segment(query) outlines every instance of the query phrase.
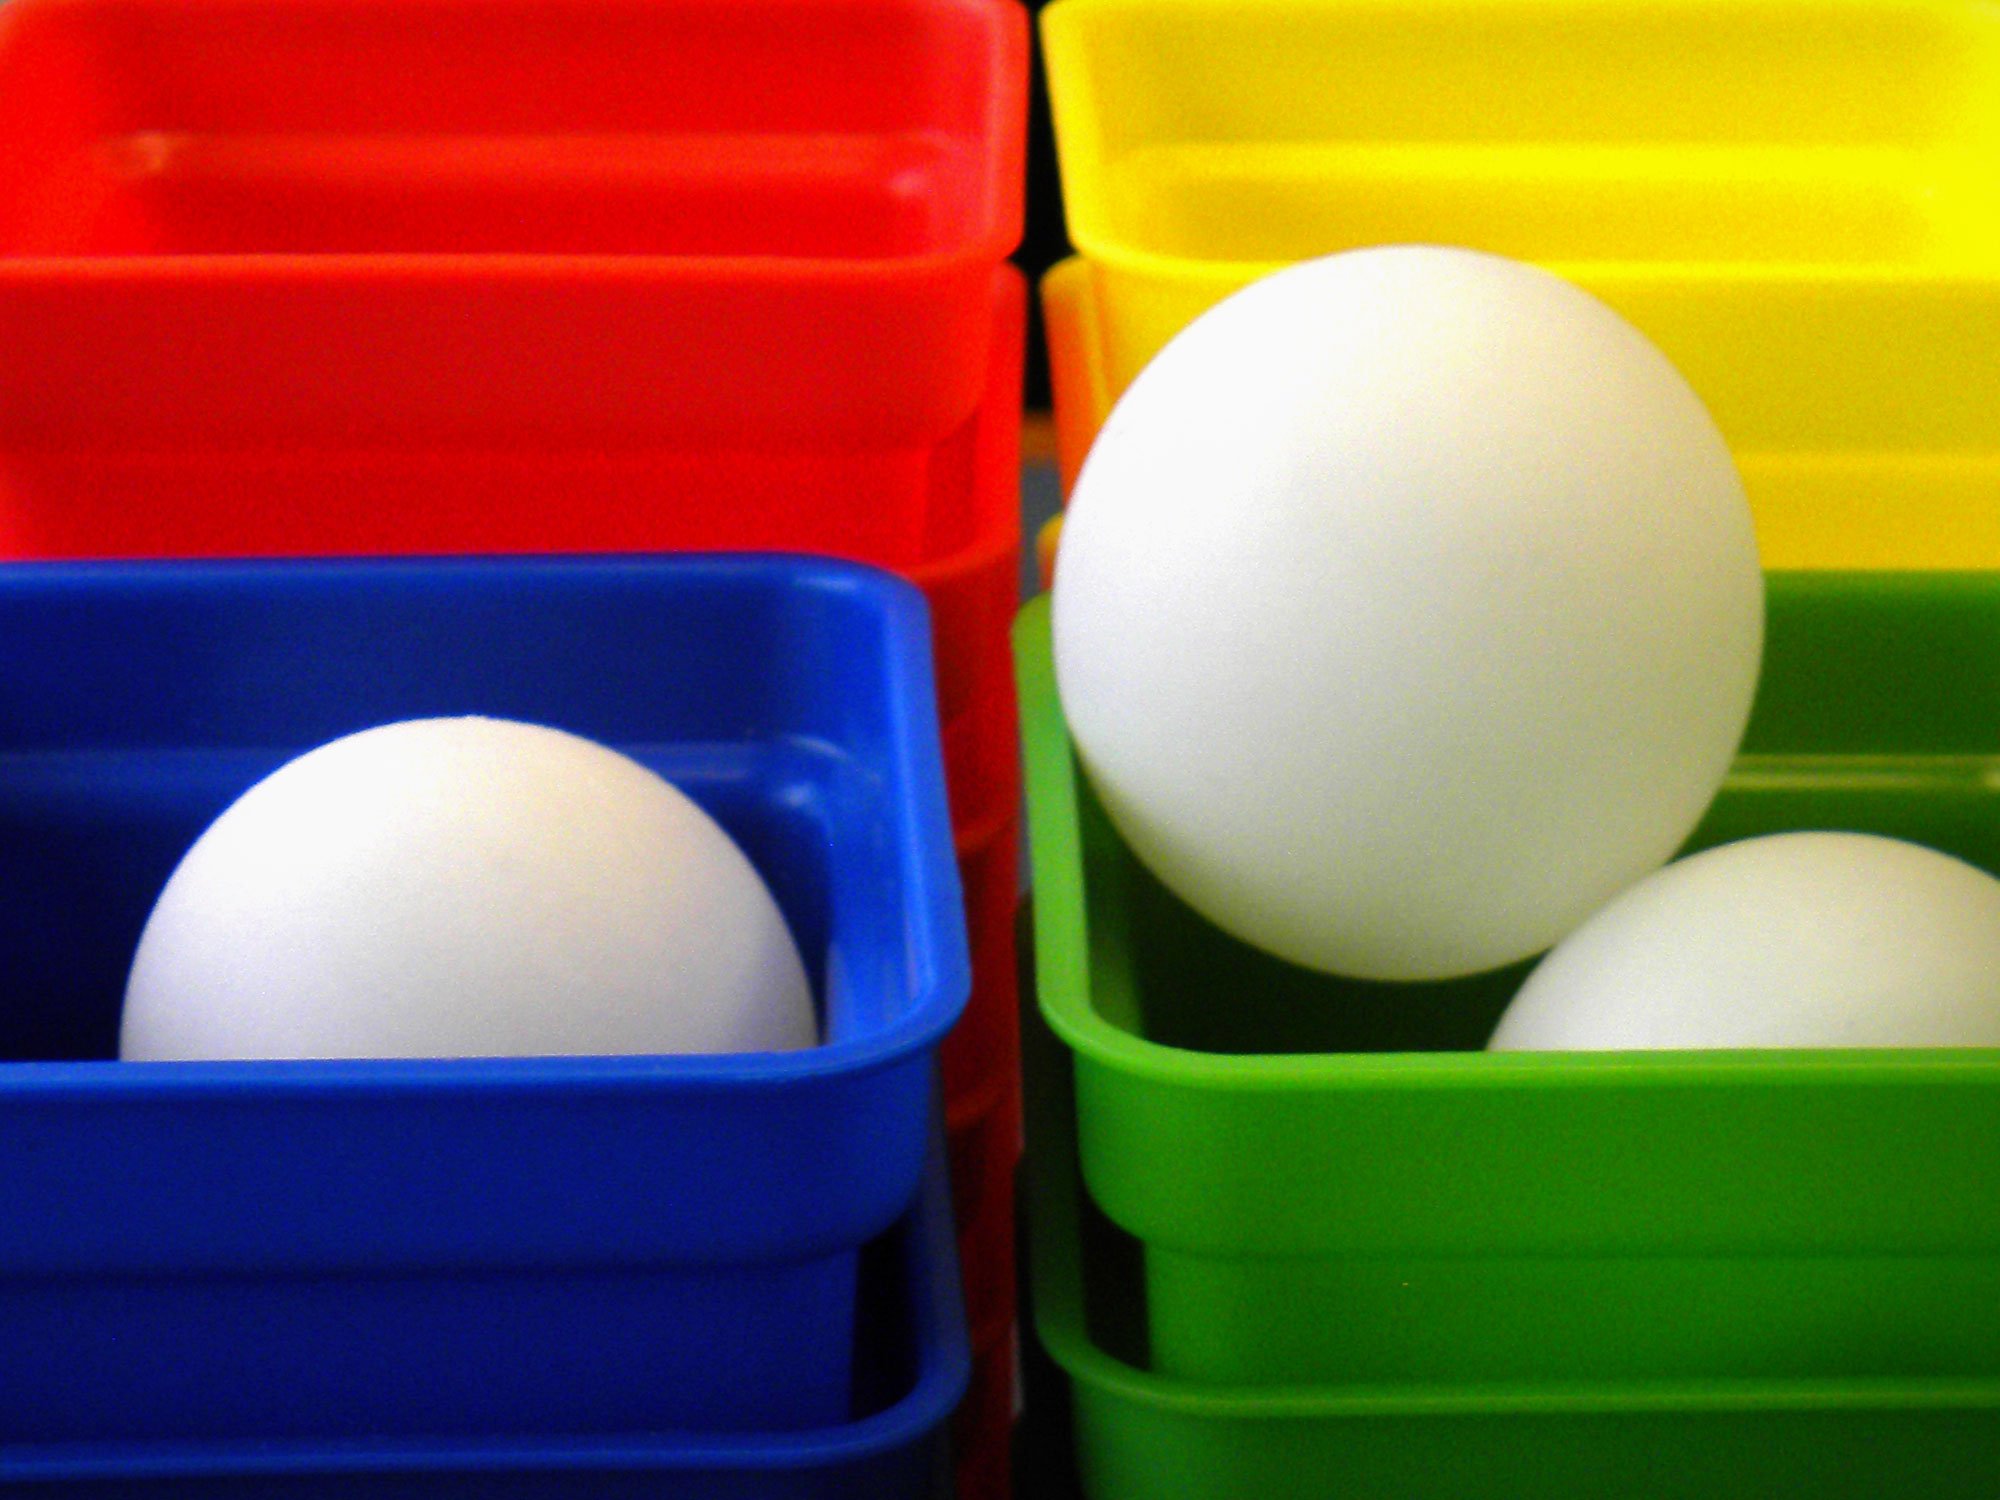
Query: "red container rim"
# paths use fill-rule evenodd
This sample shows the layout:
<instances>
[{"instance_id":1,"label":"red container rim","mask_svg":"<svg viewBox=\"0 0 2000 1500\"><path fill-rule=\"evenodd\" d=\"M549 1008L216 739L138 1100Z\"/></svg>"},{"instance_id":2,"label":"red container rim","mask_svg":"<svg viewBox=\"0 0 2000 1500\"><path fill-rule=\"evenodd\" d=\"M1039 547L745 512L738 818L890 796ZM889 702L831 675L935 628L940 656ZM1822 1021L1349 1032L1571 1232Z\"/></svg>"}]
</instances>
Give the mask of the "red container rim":
<instances>
[{"instance_id":1,"label":"red container rim","mask_svg":"<svg viewBox=\"0 0 2000 1500\"><path fill-rule=\"evenodd\" d=\"M0 253L0 283L31 284L48 279L109 285L211 283L223 276L245 283L325 284L379 282L451 284L469 279L530 284L577 278L658 286L840 286L944 280L1003 261L1019 244L1025 226L1026 124L1030 38L1028 12L1012 0L730 0L731 11L959 13L987 30L988 106L980 137L977 207L970 233L952 248L897 255L629 254L518 252L277 252L73 255ZM14 36L46 12L127 11L179 15L278 8L313 9L316 0L12 0L0 10L0 61ZM392 0L397 9L449 12L490 9L494 0ZM531 0L536 8L581 11L636 7L613 0ZM717 10L712 0L647 0L649 10Z\"/></svg>"}]
</instances>

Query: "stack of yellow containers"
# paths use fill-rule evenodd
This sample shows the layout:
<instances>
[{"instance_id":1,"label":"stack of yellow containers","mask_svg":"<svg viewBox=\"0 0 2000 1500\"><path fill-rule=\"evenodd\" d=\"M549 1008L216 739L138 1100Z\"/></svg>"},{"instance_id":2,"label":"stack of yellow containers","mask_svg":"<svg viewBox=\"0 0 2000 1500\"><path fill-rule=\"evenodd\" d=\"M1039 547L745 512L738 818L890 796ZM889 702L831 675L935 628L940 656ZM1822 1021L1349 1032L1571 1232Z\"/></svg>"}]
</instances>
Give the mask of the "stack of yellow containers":
<instances>
[{"instance_id":1,"label":"stack of yellow containers","mask_svg":"<svg viewBox=\"0 0 2000 1500\"><path fill-rule=\"evenodd\" d=\"M1655 4L1470 0L1316 3L1312 0L1058 0L1043 22L1070 234L1080 254L1046 281L1060 446L1069 477L1116 396L1169 338L1208 306L1282 264L1383 242L1462 244L1544 264L1595 292L1653 338L1707 401L1745 473L1767 567L1959 567L2000 565L2000 25L1979 4L1873 0Z\"/></svg>"}]
</instances>

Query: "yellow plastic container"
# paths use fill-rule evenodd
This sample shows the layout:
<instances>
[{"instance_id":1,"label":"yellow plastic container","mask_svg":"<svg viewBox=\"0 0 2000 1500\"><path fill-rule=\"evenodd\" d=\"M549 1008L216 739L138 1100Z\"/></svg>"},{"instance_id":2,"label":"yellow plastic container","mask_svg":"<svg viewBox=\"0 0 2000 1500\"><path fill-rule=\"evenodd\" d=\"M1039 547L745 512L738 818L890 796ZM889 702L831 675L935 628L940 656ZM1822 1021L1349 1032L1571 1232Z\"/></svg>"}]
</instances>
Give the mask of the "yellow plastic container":
<instances>
[{"instance_id":1,"label":"yellow plastic container","mask_svg":"<svg viewBox=\"0 0 2000 1500\"><path fill-rule=\"evenodd\" d=\"M1983 569L2000 567L2000 373L1993 368L2000 341L2000 320L1992 326L1993 349L1957 363L1945 358L1923 365L1915 348L1877 347L1882 359L1904 361L1912 372L1905 388L1910 403L1951 402L1959 416L1961 443L1897 447L1891 435L1858 427L1845 434L1823 430L1823 405L1804 398L1793 410L1798 436L1760 449L1732 445L1750 497L1764 563L1772 569ZM1105 283L1085 260L1073 257L1051 271L1042 284L1051 361L1058 459L1066 494L1116 395L1103 340ZM1843 371L1860 371L1858 362L1823 366L1822 401L1842 399L1836 384ZM1743 347L1747 383L1771 346L1750 340ZM1046 537L1045 578L1052 574L1054 540Z\"/></svg>"},{"instance_id":2,"label":"yellow plastic container","mask_svg":"<svg viewBox=\"0 0 2000 1500\"><path fill-rule=\"evenodd\" d=\"M1213 302L1281 265L1367 243L1461 243L1542 263L1599 294L1657 341L1706 399L1746 470L1770 566L1989 566L2000 564L2000 7L1957 0L1056 0L1042 20L1071 232L1083 260L1055 274L1048 289L1065 455L1072 463L1115 396L1172 335Z\"/></svg>"}]
</instances>

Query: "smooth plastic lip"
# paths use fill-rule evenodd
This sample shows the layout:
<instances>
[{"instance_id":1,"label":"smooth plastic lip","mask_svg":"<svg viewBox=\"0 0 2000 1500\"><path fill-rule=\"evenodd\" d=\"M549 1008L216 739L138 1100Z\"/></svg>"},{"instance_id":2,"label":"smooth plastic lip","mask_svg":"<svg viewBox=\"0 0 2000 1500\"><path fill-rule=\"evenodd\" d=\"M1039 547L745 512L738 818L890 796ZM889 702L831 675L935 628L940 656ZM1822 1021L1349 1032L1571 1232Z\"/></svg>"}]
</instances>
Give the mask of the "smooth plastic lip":
<instances>
[{"instance_id":1,"label":"smooth plastic lip","mask_svg":"<svg viewBox=\"0 0 2000 1500\"><path fill-rule=\"evenodd\" d=\"M1740 261L1685 259L1634 260L1551 259L1535 261L1557 275L1601 287L1690 286L1904 287L1989 289L2000 283L2000 263L1990 270L1958 264L1884 261L1838 262L1796 261ZM1235 287L1295 265L1297 260L1230 261L1168 255L1078 230L1072 238L1082 258L1113 270L1191 285Z\"/></svg>"},{"instance_id":2,"label":"smooth plastic lip","mask_svg":"<svg viewBox=\"0 0 2000 1500\"><path fill-rule=\"evenodd\" d=\"M1991 1409L2000 1414L2000 1380L1909 1380L1890 1377L1844 1380L1787 1381L1615 1382L1539 1386L1497 1385L1493 1387L1288 1385L1248 1386L1166 1377L1124 1362L1091 1343L1077 1314L1045 1302L1037 1312L1037 1333L1053 1359L1073 1378L1134 1405L1198 1418L1284 1421L1431 1415L1719 1413Z\"/></svg>"},{"instance_id":3,"label":"smooth plastic lip","mask_svg":"<svg viewBox=\"0 0 2000 1500\"><path fill-rule=\"evenodd\" d=\"M784 579L801 591L874 596L881 609L884 677L898 758L892 772L905 783L916 815L896 830L901 869L923 919L914 924L906 971L916 979L897 1019L875 1032L786 1053L431 1059L276 1060L248 1062L0 1061L0 1097L52 1096L67 1099L402 1096L442 1093L493 1100L528 1095L601 1098L644 1095L662 1085L771 1092L831 1078L855 1078L903 1063L937 1045L960 1017L971 983L941 761L923 748L938 742L927 604L913 583L866 565L817 556L776 553L272 560L55 562L17 565L0 584L9 593L62 595L80 588L179 593L191 584L219 592L250 589L274 579L321 588L357 577L449 581L481 574L506 578L527 593L571 579L644 580L672 575L718 582Z\"/></svg>"},{"instance_id":4,"label":"smooth plastic lip","mask_svg":"<svg viewBox=\"0 0 2000 1500\"><path fill-rule=\"evenodd\" d=\"M1276 35L1291 17L1335 11L1322 0L1189 0L1165 9L1144 0L1058 0L1042 12L1039 24L1049 71L1072 243L1080 254L1115 271L1195 287L1239 284L1295 263L1300 257L1273 259L1170 253L1150 247L1144 235L1127 232L1107 202L1106 182L1116 173L1116 152L1106 146L1115 127L1099 94L1098 79L1116 69L1117 54L1095 31L1103 19L1125 23L1208 13L1236 19L1251 17ZM1528 256L1559 274L1612 287L1715 285L1877 286L1906 284L1924 286L1991 285L2000 280L2000 250L1990 250L1983 263L1925 253L1830 260L1780 256L1623 258ZM1987 39L1991 23L1979 7L1936 0L1832 0L1817 13L1865 18L1905 18L1975 40ZM1712 0L1669 0L1659 4L1599 8L1608 16L1704 18L1797 17L1804 23L1805 12L1780 0L1735 7ZM1407 144L1449 151L1479 146L1479 139L1400 141L1392 135L1369 144ZM1492 14L1522 11L1505 0L1455 0L1454 10ZM1358 9L1371 18L1423 10L1411 0L1384 0ZM1574 0L1558 0L1535 9L1553 23L1582 9ZM1552 144L1589 143L1586 134L1564 137ZM1504 145L1532 143L1539 138L1506 136ZM1546 88L1562 88L1560 75L1540 80ZM1426 81L1413 71L1409 81L1414 90ZM1286 139L1274 128L1270 141Z\"/></svg>"},{"instance_id":5,"label":"smooth plastic lip","mask_svg":"<svg viewBox=\"0 0 2000 1500\"><path fill-rule=\"evenodd\" d=\"M888 259L516 253L283 253L75 256L0 256L0 281L149 282L167 284L228 278L279 282L361 280L450 282L477 278L524 281L581 279L645 284L851 284L930 280L955 274L981 274L1011 253L1019 234L991 233L967 250Z\"/></svg>"},{"instance_id":6,"label":"smooth plastic lip","mask_svg":"<svg viewBox=\"0 0 2000 1500\"><path fill-rule=\"evenodd\" d=\"M1104 1018L1093 1005L1075 763L1057 695L1051 650L1049 601L1046 594L1024 606L1014 630L1029 788L1030 851L1036 892L1037 1002L1047 1025L1082 1058L1150 1082L1197 1090L1250 1092L1307 1088L1320 1092L1551 1089L1590 1091L1701 1089L1725 1082L1771 1088L1837 1079L1872 1087L1914 1079L1990 1087L2000 1078L2000 1049L1876 1049L1594 1053L1484 1053L1217 1054L1172 1047L1135 1035Z\"/></svg>"},{"instance_id":7,"label":"smooth plastic lip","mask_svg":"<svg viewBox=\"0 0 2000 1500\"><path fill-rule=\"evenodd\" d=\"M1983 429L1961 421L1958 432L1886 437L1878 416L1792 438L1768 430L1735 450L1758 517L1759 539L1770 565L1787 569L1957 571L1986 568L2000 558L2000 507L1992 503L2000 470ZM1099 285L1092 263L1078 256L1057 263L1040 282L1054 385L1059 464L1065 493L1073 490L1092 442L1114 404L1109 316L1119 293L1115 284ZM1985 320L1995 306L2000 278L1974 284L1896 282L1873 288L1889 307L1904 293L1963 309L1963 316ZM1834 383L1878 409L1920 411L1934 404L1905 378L1871 381L1866 363ZM1888 355L1905 372L1921 360L1923 340L1911 338ZM1961 361L1930 359L1931 377L1945 387L1954 371L1967 384ZM1767 282L1745 294L1747 309L1765 292L1792 298L1802 290ZM1774 414L1766 410L1752 420L1768 428ZM1648 289L1674 299L1691 290ZM1234 289L1234 282L1214 287L1219 296Z\"/></svg>"},{"instance_id":8,"label":"smooth plastic lip","mask_svg":"<svg viewBox=\"0 0 2000 1500\"><path fill-rule=\"evenodd\" d=\"M1040 1019L1028 1015L1030 1167L1028 1181L1030 1244L1035 1272L1037 1337L1070 1379L1134 1407L1196 1419L1287 1422L1391 1416L1481 1416L1501 1414L1591 1414L1978 1409L2000 1410L2000 1379L1831 1378L1804 1380L1691 1380L1399 1385L1281 1384L1251 1386L1162 1375L1127 1362L1095 1344L1087 1330L1087 1282L1080 1217L1081 1186L1072 1084L1055 1042L1054 1016L1045 1010Z\"/></svg>"},{"instance_id":9,"label":"smooth plastic lip","mask_svg":"<svg viewBox=\"0 0 2000 1500\"><path fill-rule=\"evenodd\" d=\"M894 1404L856 1421L831 1427L780 1432L682 1433L566 1439L280 1441L276 1442L149 1442L126 1444L0 1446L0 1468L9 1480L212 1480L260 1477L463 1473L588 1475L595 1472L790 1471L832 1467L897 1451L943 1428L969 1385L971 1356L963 1319L943 1149L933 1137L920 1201L895 1231L906 1243L905 1320L915 1348L917 1369L911 1388Z\"/></svg>"},{"instance_id":10,"label":"smooth plastic lip","mask_svg":"<svg viewBox=\"0 0 2000 1500\"><path fill-rule=\"evenodd\" d=\"M581 279L679 287L739 285L785 286L917 283L985 272L1012 253L1024 233L1026 205L1017 185L1025 178L1030 26L1026 11L1009 0L898 0L897 8L914 13L945 10L991 19L996 37L988 54L990 105L979 140L977 212L961 244L902 256L705 255L486 252L230 253L11 256L0 251L0 284L59 281L175 284L229 279L276 282L521 280ZM89 13L106 9L259 13L285 0L17 0L0 11L0 54L27 16L38 11ZM605 0L540 0L544 4L586 12L605 8ZM477 11L482 0L422 0L426 8ZM832 0L785 0L789 3L839 8Z\"/></svg>"},{"instance_id":11,"label":"smooth plastic lip","mask_svg":"<svg viewBox=\"0 0 2000 1500\"><path fill-rule=\"evenodd\" d=\"M1036 1332L1052 1356L1070 1377L1135 1405L1199 1418L1286 1421L1396 1416L1468 1416L1543 1414L1719 1413L2000 1409L2000 1381L1868 1379L1778 1382L1754 1380L1482 1387L1244 1386L1170 1378L1127 1364L1090 1343L1080 1326L1060 1311L1039 1312Z\"/></svg>"}]
</instances>

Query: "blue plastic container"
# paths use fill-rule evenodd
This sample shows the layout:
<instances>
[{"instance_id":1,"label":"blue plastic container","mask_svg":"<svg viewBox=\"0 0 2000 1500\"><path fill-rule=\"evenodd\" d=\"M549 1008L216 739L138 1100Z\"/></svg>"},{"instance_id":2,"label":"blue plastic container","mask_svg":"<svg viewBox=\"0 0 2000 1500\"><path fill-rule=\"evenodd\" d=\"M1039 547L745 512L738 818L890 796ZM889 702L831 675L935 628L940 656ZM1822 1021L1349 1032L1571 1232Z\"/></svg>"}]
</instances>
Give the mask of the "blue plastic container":
<instances>
[{"instance_id":1,"label":"blue plastic container","mask_svg":"<svg viewBox=\"0 0 2000 1500\"><path fill-rule=\"evenodd\" d=\"M937 1043L962 1008L969 984L920 594L886 574L820 559L708 558L51 565L0 570L0 1057L0 1139L0 1446L113 1440L606 1434L822 1427L851 1417L858 1252L911 1208L922 1178ZM672 778L730 829L769 881L800 942L822 1006L825 1045L790 1055L124 1065L110 1059L125 971L151 902L185 847L237 794L290 756L356 728L413 716L476 712L552 723L624 749Z\"/></svg>"},{"instance_id":2,"label":"blue plastic container","mask_svg":"<svg viewBox=\"0 0 2000 1500\"><path fill-rule=\"evenodd\" d=\"M911 1500L949 1494L947 1424L966 1387L970 1365L942 1149L931 1154L922 1197L910 1214L864 1252L860 1290L863 1315L855 1369L861 1414L849 1422L801 1432L740 1434L660 1433L565 1441L103 1444L62 1449L0 1449L0 1488L13 1500L386 1500L391 1496L438 1500L677 1500Z\"/></svg>"}]
</instances>

